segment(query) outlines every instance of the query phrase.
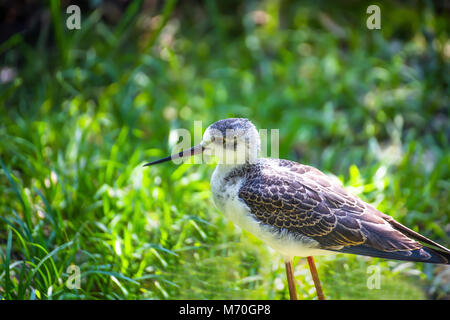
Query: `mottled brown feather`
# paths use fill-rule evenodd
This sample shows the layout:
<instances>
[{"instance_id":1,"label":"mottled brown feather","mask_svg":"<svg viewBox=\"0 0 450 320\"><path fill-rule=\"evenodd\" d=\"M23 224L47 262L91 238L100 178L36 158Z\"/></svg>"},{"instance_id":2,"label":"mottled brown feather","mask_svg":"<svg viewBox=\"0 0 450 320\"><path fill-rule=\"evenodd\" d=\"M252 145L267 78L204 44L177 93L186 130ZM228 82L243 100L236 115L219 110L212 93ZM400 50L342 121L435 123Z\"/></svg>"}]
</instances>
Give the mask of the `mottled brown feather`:
<instances>
[{"instance_id":1,"label":"mottled brown feather","mask_svg":"<svg viewBox=\"0 0 450 320\"><path fill-rule=\"evenodd\" d=\"M317 241L323 249L333 249L345 246L366 245L378 250L389 252L405 250L413 250L421 248L421 244L409 238L392 226L391 221L388 217L346 190L320 171L312 167L285 160L266 159L257 164L250 165L239 170L236 175L244 174L246 178L239 192L239 196L249 207L253 216L262 223L297 234L307 236Z\"/></svg>"}]
</instances>

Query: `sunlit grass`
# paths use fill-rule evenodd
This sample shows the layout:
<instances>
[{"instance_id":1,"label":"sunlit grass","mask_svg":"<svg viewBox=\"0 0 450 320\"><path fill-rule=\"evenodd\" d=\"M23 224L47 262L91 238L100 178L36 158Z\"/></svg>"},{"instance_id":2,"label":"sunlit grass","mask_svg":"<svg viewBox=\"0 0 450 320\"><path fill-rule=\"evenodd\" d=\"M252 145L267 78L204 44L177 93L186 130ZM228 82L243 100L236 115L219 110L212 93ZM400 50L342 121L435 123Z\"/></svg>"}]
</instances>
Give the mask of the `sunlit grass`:
<instances>
[{"instance_id":1,"label":"sunlit grass","mask_svg":"<svg viewBox=\"0 0 450 320\"><path fill-rule=\"evenodd\" d=\"M448 60L445 56L445 18L432 14L431 9L393 8L408 13L394 23L383 22L383 33L369 34L352 20L342 26L347 36L339 38L319 22L320 8L294 6L284 14L278 1L264 1L256 7L246 7L235 17L220 14L221 7L208 6L214 20L191 25L189 16L173 16L155 29L139 27L136 7L129 7L118 26L107 25L96 10L85 18L83 32L57 36L56 49L30 45L21 36L10 40L0 47L7 51L1 64L17 66L17 78L0 86L0 296L5 299L288 299L283 259L247 232L236 229L213 205L209 184L213 165L175 165L168 163L157 167L143 168L143 163L171 152L168 140L171 130L182 127L192 130L194 120L203 120L203 128L222 117L239 116L249 117L259 128L280 129L280 156L315 166L340 180L345 186L399 221L448 247L450 156L446 131L448 99ZM326 297L330 299L424 299L437 272L434 266L342 255L316 258ZM295 271L301 299L316 299L314 289L305 259L295 259ZM425 14L434 28L436 45L427 44L419 26ZM380 266L380 289L368 289L369 266ZM81 281L79 290L67 287L72 265L80 267ZM409 24L410 18L416 22L405 38L395 36L396 27ZM266 14L268 23L261 25L252 20L256 9ZM168 1L162 17L169 17L172 1ZM242 22L242 30L236 31L230 21ZM279 25L278 14L282 14L285 26ZM158 38L152 38L152 32L161 32ZM54 6L52 16L59 12Z\"/></svg>"}]
</instances>

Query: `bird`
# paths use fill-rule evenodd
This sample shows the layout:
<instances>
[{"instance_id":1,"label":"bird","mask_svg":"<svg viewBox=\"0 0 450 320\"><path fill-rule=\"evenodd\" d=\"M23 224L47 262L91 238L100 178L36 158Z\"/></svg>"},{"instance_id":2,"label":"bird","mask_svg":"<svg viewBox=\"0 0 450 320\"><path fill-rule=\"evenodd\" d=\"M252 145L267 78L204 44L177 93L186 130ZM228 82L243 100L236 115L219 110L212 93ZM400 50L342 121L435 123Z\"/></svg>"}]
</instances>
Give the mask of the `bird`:
<instances>
[{"instance_id":1,"label":"bird","mask_svg":"<svg viewBox=\"0 0 450 320\"><path fill-rule=\"evenodd\" d=\"M243 229L251 233L281 254L285 263L290 300L296 300L297 296L292 262L294 257L306 257L319 301L325 298L313 257L317 256L343 253L397 260L449 265L450 261L450 250L403 225L347 190L338 182L314 167L284 159L259 157L261 142L259 132L251 121L245 118L228 118L214 122L204 132L201 143L191 148L143 165L149 166L198 154L215 155L219 160L211 177L210 184L214 203L224 216Z\"/></svg>"}]
</instances>

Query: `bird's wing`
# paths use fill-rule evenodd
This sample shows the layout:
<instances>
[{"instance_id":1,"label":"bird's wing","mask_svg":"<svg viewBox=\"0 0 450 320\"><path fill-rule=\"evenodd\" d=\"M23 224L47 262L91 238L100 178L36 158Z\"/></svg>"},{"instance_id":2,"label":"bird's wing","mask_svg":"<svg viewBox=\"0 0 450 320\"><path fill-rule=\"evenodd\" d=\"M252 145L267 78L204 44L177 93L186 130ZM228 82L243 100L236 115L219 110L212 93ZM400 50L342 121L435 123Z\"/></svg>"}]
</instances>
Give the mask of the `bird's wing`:
<instances>
[{"instance_id":1,"label":"bird's wing","mask_svg":"<svg viewBox=\"0 0 450 320\"><path fill-rule=\"evenodd\" d=\"M410 238L393 226L392 222L387 220L388 217L346 190L317 169L286 160L278 160L278 166L268 165L259 167L259 172L249 173L248 179L241 187L239 194L240 198L247 204L255 218L261 222L293 233L309 237L317 241L322 249L395 259L434 262L432 254L418 242ZM438 256L439 263L448 263L445 257Z\"/></svg>"}]
</instances>

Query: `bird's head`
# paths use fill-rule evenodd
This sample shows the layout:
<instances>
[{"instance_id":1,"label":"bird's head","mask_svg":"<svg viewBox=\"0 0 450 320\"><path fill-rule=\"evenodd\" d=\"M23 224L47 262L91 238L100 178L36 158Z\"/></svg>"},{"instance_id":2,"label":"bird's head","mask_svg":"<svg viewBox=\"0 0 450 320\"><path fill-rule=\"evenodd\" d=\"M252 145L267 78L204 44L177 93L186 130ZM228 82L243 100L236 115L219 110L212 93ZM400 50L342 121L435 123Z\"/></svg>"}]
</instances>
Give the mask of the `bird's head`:
<instances>
[{"instance_id":1,"label":"bird's head","mask_svg":"<svg viewBox=\"0 0 450 320\"><path fill-rule=\"evenodd\" d=\"M260 149L260 139L259 134L256 128L248 119L242 118L230 118L217 121L209 126L204 133L201 143L189 149L162 159L146 164L145 166L186 157L201 153L218 157L221 164L236 165L247 163L254 163L258 156Z\"/></svg>"},{"instance_id":2,"label":"bird's head","mask_svg":"<svg viewBox=\"0 0 450 320\"><path fill-rule=\"evenodd\" d=\"M256 160L260 149L260 139L259 134L256 128L248 119L242 118L230 118L228 119L220 120L210 125L206 130L203 136L202 144L206 152L214 155L219 158L219 163L228 164L236 164L251 163Z\"/></svg>"}]
</instances>

